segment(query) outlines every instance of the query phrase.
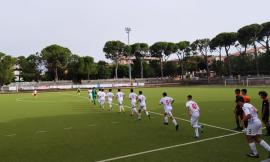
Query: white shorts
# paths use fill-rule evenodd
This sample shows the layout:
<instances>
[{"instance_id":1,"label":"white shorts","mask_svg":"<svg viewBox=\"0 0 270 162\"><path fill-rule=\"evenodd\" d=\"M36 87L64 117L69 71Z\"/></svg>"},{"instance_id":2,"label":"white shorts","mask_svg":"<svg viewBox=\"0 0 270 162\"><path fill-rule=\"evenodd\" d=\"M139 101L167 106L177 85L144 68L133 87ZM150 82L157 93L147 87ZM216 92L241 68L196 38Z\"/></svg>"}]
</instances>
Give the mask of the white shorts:
<instances>
[{"instance_id":1,"label":"white shorts","mask_svg":"<svg viewBox=\"0 0 270 162\"><path fill-rule=\"evenodd\" d=\"M136 108L131 108L131 111L137 113L138 112Z\"/></svg>"},{"instance_id":2,"label":"white shorts","mask_svg":"<svg viewBox=\"0 0 270 162\"><path fill-rule=\"evenodd\" d=\"M146 105L140 105L139 110L143 110L146 111Z\"/></svg>"},{"instance_id":3,"label":"white shorts","mask_svg":"<svg viewBox=\"0 0 270 162\"><path fill-rule=\"evenodd\" d=\"M136 102L131 102L131 106L132 108L136 108Z\"/></svg>"},{"instance_id":4,"label":"white shorts","mask_svg":"<svg viewBox=\"0 0 270 162\"><path fill-rule=\"evenodd\" d=\"M194 128L199 127L199 114L195 113L197 114L193 114L191 117L191 126Z\"/></svg>"},{"instance_id":5,"label":"white shorts","mask_svg":"<svg viewBox=\"0 0 270 162\"><path fill-rule=\"evenodd\" d=\"M89 95L89 98L92 99L92 95Z\"/></svg>"},{"instance_id":6,"label":"white shorts","mask_svg":"<svg viewBox=\"0 0 270 162\"><path fill-rule=\"evenodd\" d=\"M169 108L165 109L164 108L165 114L169 117L173 117L173 115L171 111L173 110Z\"/></svg>"},{"instance_id":7,"label":"white shorts","mask_svg":"<svg viewBox=\"0 0 270 162\"><path fill-rule=\"evenodd\" d=\"M105 102L105 100L101 100L99 101L102 106Z\"/></svg>"},{"instance_id":8,"label":"white shorts","mask_svg":"<svg viewBox=\"0 0 270 162\"><path fill-rule=\"evenodd\" d=\"M111 105L112 105L112 100L108 100L108 104Z\"/></svg>"},{"instance_id":9,"label":"white shorts","mask_svg":"<svg viewBox=\"0 0 270 162\"><path fill-rule=\"evenodd\" d=\"M257 121L253 123L248 123L248 125L246 135L251 136L261 135L262 133L262 125L261 121Z\"/></svg>"},{"instance_id":10,"label":"white shorts","mask_svg":"<svg viewBox=\"0 0 270 162\"><path fill-rule=\"evenodd\" d=\"M123 100L118 100L118 105L121 106L123 105Z\"/></svg>"}]
</instances>

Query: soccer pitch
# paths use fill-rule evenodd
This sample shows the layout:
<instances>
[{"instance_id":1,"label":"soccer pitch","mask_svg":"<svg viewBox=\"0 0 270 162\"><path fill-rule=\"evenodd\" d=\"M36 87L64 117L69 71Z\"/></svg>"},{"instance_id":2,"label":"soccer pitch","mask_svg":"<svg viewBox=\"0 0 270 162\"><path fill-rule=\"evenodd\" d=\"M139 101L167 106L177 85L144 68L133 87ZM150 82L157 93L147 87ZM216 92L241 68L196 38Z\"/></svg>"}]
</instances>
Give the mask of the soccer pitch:
<instances>
[{"instance_id":1,"label":"soccer pitch","mask_svg":"<svg viewBox=\"0 0 270 162\"><path fill-rule=\"evenodd\" d=\"M129 91L128 89L123 90L126 95L125 104L126 113L122 114L118 113L118 108L115 104L112 112L107 111L109 105L106 105L106 110L101 110L97 104L96 106L89 102L87 92L83 91L80 96L77 96L75 91L61 92L52 92L40 93L35 99L30 93L10 94L6 94L0 95L0 161L21 161L30 162L49 161L62 162L109 161L113 160L118 161L158 161L163 162L167 161L200 162L241 162L258 161L268 158L268 153L259 146L257 146L261 159L251 159L245 156L249 149L243 133L230 130L235 127L233 111L235 104L234 87L229 88L219 87L163 87L161 88L142 88L134 89L137 94L139 90L142 90L147 98L147 108L151 113L151 117L150 121L143 113L141 122L130 116L130 103L127 98ZM191 128L185 107L186 97L189 93L193 95L195 101L197 101L201 109L201 113L200 122L204 124L204 132L199 139L193 139L194 130ZM175 99L173 113L181 127L176 131L171 121L168 126L163 125L163 107L158 104L163 91L169 92L167 94ZM249 88L248 93L251 97L252 102L257 108L261 116L261 101L258 95L258 91L263 90L269 91L270 88ZM268 142L270 142L269 137L262 137ZM115 94L116 89L112 90Z\"/></svg>"}]
</instances>

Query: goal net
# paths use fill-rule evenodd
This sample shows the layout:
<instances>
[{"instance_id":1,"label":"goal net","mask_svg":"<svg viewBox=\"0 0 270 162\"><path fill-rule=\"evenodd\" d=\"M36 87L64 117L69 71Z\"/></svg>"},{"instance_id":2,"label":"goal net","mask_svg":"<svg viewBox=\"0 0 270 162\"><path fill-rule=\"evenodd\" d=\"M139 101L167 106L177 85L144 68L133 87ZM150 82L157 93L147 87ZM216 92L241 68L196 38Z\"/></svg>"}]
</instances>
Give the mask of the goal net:
<instances>
[{"instance_id":1,"label":"goal net","mask_svg":"<svg viewBox=\"0 0 270 162\"><path fill-rule=\"evenodd\" d=\"M224 83L226 87L227 86L240 85L242 86L245 85L245 81L244 80L236 79L225 79Z\"/></svg>"},{"instance_id":2,"label":"goal net","mask_svg":"<svg viewBox=\"0 0 270 162\"><path fill-rule=\"evenodd\" d=\"M247 86L270 86L270 77L262 77L258 78L247 78L246 82Z\"/></svg>"}]
</instances>

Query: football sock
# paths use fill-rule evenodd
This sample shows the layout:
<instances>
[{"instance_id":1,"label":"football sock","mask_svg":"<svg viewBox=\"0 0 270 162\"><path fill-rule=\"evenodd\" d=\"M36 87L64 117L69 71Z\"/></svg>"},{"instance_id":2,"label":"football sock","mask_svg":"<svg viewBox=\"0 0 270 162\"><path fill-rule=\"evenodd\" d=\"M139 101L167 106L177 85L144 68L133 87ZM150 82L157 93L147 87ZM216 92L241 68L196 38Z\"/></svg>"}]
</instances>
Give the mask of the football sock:
<instances>
[{"instance_id":1,"label":"football sock","mask_svg":"<svg viewBox=\"0 0 270 162\"><path fill-rule=\"evenodd\" d=\"M164 123L168 123L168 117L166 115L164 118Z\"/></svg>"},{"instance_id":2,"label":"football sock","mask_svg":"<svg viewBox=\"0 0 270 162\"><path fill-rule=\"evenodd\" d=\"M149 115L148 111L145 111L146 115L149 116Z\"/></svg>"},{"instance_id":3,"label":"football sock","mask_svg":"<svg viewBox=\"0 0 270 162\"><path fill-rule=\"evenodd\" d=\"M262 142L258 143L269 152L270 152L270 146L263 140L260 141Z\"/></svg>"},{"instance_id":4,"label":"football sock","mask_svg":"<svg viewBox=\"0 0 270 162\"><path fill-rule=\"evenodd\" d=\"M197 127L193 130L195 130L195 136L198 137L199 137L199 132Z\"/></svg>"},{"instance_id":5,"label":"football sock","mask_svg":"<svg viewBox=\"0 0 270 162\"><path fill-rule=\"evenodd\" d=\"M251 142L253 143L249 143L250 148L253 154L257 155L259 153L257 151L255 142Z\"/></svg>"},{"instance_id":6,"label":"football sock","mask_svg":"<svg viewBox=\"0 0 270 162\"><path fill-rule=\"evenodd\" d=\"M175 126L178 125L175 119L172 120L172 121Z\"/></svg>"}]
</instances>

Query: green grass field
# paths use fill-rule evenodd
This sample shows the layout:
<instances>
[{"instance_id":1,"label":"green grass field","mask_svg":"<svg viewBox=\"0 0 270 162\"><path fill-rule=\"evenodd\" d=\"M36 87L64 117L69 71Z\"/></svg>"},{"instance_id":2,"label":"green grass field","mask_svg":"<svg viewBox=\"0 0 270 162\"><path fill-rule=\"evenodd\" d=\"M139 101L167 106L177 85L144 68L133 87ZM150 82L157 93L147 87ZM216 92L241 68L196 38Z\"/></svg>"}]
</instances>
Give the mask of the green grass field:
<instances>
[{"instance_id":1,"label":"green grass field","mask_svg":"<svg viewBox=\"0 0 270 162\"><path fill-rule=\"evenodd\" d=\"M63 92L56 92L40 93L36 99L30 93L18 94L6 94L0 95L0 161L4 161L11 162L15 161L32 162L46 161L65 162L80 162L97 161L115 158L115 161L158 161L163 162L167 161L202 162L244 162L259 161L264 159L268 156L267 152L257 145L261 158L259 159L250 159L244 155L249 152L249 148L245 140L243 133L237 133L230 130L235 127L233 112L234 106L234 88L214 87L175 87L173 88L146 88L142 89L147 99L147 107L149 111L154 112L150 121L144 114L142 120L138 121L133 117L130 116L130 108L126 107L126 114L121 114L117 112L118 108L114 105L114 111L110 112L102 110L90 103L87 98L87 92L83 91L81 96L77 96L75 91ZM182 119L188 119L185 108L186 96L191 93L200 106L201 110L201 115L200 122L211 125L203 127L205 131L202 135L200 139L193 139L193 130L188 122ZM174 109L173 113L177 117L180 124L180 128L177 132L171 123L167 126L162 125L163 119L161 114L163 109L158 103L163 91L167 91L169 95L175 99ZM270 88L249 88L249 94L252 99L252 103L260 110L260 100L257 94L259 90L265 90L270 91ZM125 98L125 105L130 106L129 102ZM270 142L269 137L262 137L268 142ZM128 90L123 91L128 95ZM134 90L138 92L139 88Z\"/></svg>"}]
</instances>

